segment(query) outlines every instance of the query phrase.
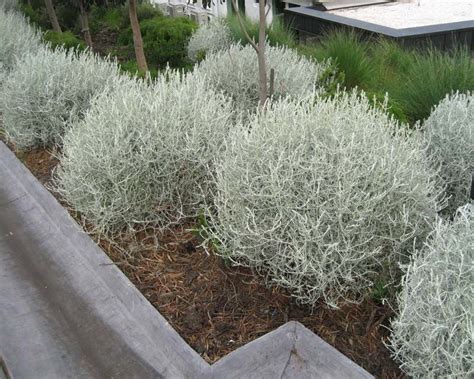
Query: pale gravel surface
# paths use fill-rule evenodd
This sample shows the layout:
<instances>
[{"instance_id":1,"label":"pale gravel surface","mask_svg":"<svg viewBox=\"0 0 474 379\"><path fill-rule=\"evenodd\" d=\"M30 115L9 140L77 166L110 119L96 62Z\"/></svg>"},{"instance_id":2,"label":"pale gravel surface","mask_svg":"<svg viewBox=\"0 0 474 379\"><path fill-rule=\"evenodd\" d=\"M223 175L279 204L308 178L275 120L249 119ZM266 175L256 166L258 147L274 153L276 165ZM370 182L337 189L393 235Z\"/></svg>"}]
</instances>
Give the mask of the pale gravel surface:
<instances>
[{"instance_id":1,"label":"pale gravel surface","mask_svg":"<svg viewBox=\"0 0 474 379\"><path fill-rule=\"evenodd\" d=\"M389 4L375 5L357 8L336 10L329 13L389 27L398 29L456 22L474 20L474 0L413 0L409 2L396 2Z\"/></svg>"}]
</instances>

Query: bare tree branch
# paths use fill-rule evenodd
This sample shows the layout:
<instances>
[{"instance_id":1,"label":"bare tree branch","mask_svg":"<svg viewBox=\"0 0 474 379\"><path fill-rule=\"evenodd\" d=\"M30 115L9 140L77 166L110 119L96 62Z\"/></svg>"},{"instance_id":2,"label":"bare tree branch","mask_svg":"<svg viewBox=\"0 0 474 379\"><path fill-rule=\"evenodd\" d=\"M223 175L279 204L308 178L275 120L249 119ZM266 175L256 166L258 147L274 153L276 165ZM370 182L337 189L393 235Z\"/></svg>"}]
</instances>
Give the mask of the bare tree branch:
<instances>
[{"instance_id":1,"label":"bare tree branch","mask_svg":"<svg viewBox=\"0 0 474 379\"><path fill-rule=\"evenodd\" d=\"M242 19L242 16L239 10L237 5L236 0L231 0L231 3L234 10L236 12L238 21L241 29L245 36L248 41L258 54L259 52L258 46L248 33L247 29L246 29Z\"/></svg>"}]
</instances>

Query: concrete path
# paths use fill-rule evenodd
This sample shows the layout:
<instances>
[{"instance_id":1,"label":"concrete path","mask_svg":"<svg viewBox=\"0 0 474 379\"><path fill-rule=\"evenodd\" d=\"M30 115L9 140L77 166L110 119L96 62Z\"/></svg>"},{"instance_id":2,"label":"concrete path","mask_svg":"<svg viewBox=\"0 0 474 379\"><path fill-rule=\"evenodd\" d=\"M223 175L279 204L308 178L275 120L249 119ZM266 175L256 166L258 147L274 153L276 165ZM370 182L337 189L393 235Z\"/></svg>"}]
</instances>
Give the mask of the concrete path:
<instances>
[{"instance_id":1,"label":"concrete path","mask_svg":"<svg viewBox=\"0 0 474 379\"><path fill-rule=\"evenodd\" d=\"M30 173L0 141L0 378L170 378L372 378L369 374L300 324L291 322L237 350L210 366L192 349L181 338L110 260L80 228L48 191Z\"/></svg>"}]
</instances>

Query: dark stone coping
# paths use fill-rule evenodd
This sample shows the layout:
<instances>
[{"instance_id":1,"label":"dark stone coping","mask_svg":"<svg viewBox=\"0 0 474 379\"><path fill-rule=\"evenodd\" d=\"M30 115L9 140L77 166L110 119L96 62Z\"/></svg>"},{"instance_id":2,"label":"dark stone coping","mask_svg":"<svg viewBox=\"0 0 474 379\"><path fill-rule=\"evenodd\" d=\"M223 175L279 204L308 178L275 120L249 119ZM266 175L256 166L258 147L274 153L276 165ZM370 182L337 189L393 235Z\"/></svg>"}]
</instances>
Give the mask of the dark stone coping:
<instances>
[{"instance_id":1,"label":"dark stone coping","mask_svg":"<svg viewBox=\"0 0 474 379\"><path fill-rule=\"evenodd\" d=\"M435 38L441 35L454 35L447 44L449 46L444 46L447 41L443 41L443 49L451 46L455 43L456 39L466 44L472 50L474 50L474 20L423 26L398 29L358 20L351 18L332 14L327 12L315 10L310 7L295 7L293 8L285 9L285 19L287 23L297 30L316 35L325 27L331 26L343 26L352 28L374 34L381 34L394 39L415 41L416 40ZM311 26L301 20L308 18L312 18ZM325 26L318 25L318 23L322 24ZM447 7L449 8L448 2Z\"/></svg>"}]
</instances>

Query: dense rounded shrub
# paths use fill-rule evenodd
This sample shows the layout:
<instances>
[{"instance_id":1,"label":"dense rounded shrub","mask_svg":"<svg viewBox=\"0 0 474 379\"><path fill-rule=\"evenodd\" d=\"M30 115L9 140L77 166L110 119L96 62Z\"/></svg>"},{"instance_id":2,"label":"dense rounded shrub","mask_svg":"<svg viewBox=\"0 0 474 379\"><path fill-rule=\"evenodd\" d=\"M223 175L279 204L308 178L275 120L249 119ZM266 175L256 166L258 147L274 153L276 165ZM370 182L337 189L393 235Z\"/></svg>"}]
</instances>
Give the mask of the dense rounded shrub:
<instances>
[{"instance_id":1,"label":"dense rounded shrub","mask_svg":"<svg viewBox=\"0 0 474 379\"><path fill-rule=\"evenodd\" d=\"M203 59L207 53L213 53L222 50L228 49L232 44L232 38L229 27L227 25L222 19L219 18L206 25L199 27L191 37L188 44L187 50L189 59L195 62Z\"/></svg>"},{"instance_id":2,"label":"dense rounded shrub","mask_svg":"<svg viewBox=\"0 0 474 379\"><path fill-rule=\"evenodd\" d=\"M130 79L128 84L103 94L95 102L85 118L69 131L65 137L63 154L58 172L58 189L75 210L80 212L102 232L115 232L128 225L143 223L154 223L163 228L183 217L196 215L210 193L208 178L212 170L210 166L212 159L220 152L223 140L231 127L231 103L222 95L210 91L201 79L189 77L181 78L178 73L166 72L152 86Z\"/></svg>"},{"instance_id":3,"label":"dense rounded shrub","mask_svg":"<svg viewBox=\"0 0 474 379\"><path fill-rule=\"evenodd\" d=\"M59 142L65 130L71 121L82 117L89 107L92 97L105 88L113 86L121 80L117 66L88 52L78 53L60 48L52 51L44 47L34 54L27 55L8 76L4 81L0 95L0 106L3 111L3 122L7 137L21 149L46 146Z\"/></svg>"},{"instance_id":4,"label":"dense rounded shrub","mask_svg":"<svg viewBox=\"0 0 474 379\"><path fill-rule=\"evenodd\" d=\"M216 164L214 208L208 210L210 228L206 230L220 254L237 264L252 266L262 270L272 282L290 289L300 302L314 303L320 297L333 306L342 301L356 301L366 294L383 270L397 267L396 263L417 240L422 240L429 231L438 208L437 174L427 162L421 139L417 134L410 135L380 109L372 107L368 99L353 93L314 101L312 97L306 100L294 101L283 100L251 119L249 127L233 131L225 142L225 150Z\"/></svg>"},{"instance_id":5,"label":"dense rounded shrub","mask_svg":"<svg viewBox=\"0 0 474 379\"><path fill-rule=\"evenodd\" d=\"M234 43L229 49L210 54L196 66L194 74L205 77L210 86L224 92L233 98L236 108L243 112L254 111L258 105L259 95L258 69L257 56L251 45L243 46ZM285 47L272 47L268 46L265 51L269 69L273 68L275 72L274 91L274 98L291 97L300 97L319 89L324 84L321 79L329 67L329 63L316 63L300 56L293 50Z\"/></svg>"},{"instance_id":6,"label":"dense rounded shrub","mask_svg":"<svg viewBox=\"0 0 474 379\"><path fill-rule=\"evenodd\" d=\"M441 166L441 173L446 185L449 204L444 213L452 216L458 207L466 204L469 200L471 177L474 173L474 94L454 94L445 98L434 110L424 124L424 131L430 154L434 157Z\"/></svg>"},{"instance_id":7,"label":"dense rounded shrub","mask_svg":"<svg viewBox=\"0 0 474 379\"><path fill-rule=\"evenodd\" d=\"M11 69L15 65L16 61L26 54L33 54L40 49L41 43L41 37L37 30L28 24L25 18L17 12L11 11L7 12L0 8L0 34L1 38L0 47L0 82L2 81L2 77L6 75L7 71Z\"/></svg>"},{"instance_id":8,"label":"dense rounded shrub","mask_svg":"<svg viewBox=\"0 0 474 379\"><path fill-rule=\"evenodd\" d=\"M59 46L66 47L64 48L70 49L85 50L86 44L82 40L75 36L72 32L68 31L62 32L57 32L49 30L43 36L43 40L49 44L51 48L55 48Z\"/></svg>"},{"instance_id":9,"label":"dense rounded shrub","mask_svg":"<svg viewBox=\"0 0 474 379\"><path fill-rule=\"evenodd\" d=\"M395 358L399 360L402 368L411 378L465 378L472 377L474 373L473 331L474 317L474 206L468 205L460 210L453 222L440 222L423 249L415 254L406 271L399 299L398 314L392 322L392 332L391 345Z\"/></svg>"},{"instance_id":10,"label":"dense rounded shrub","mask_svg":"<svg viewBox=\"0 0 474 379\"><path fill-rule=\"evenodd\" d=\"M187 56L187 47L188 41L192 34L197 29L197 25L191 19L182 17L178 18L158 17L146 20L140 23L140 28L142 35L145 53L148 63L153 66L165 67L168 65L175 68L185 67L189 62ZM125 45L129 45L133 50L133 35L130 27L120 34L119 41Z\"/></svg>"}]
</instances>

